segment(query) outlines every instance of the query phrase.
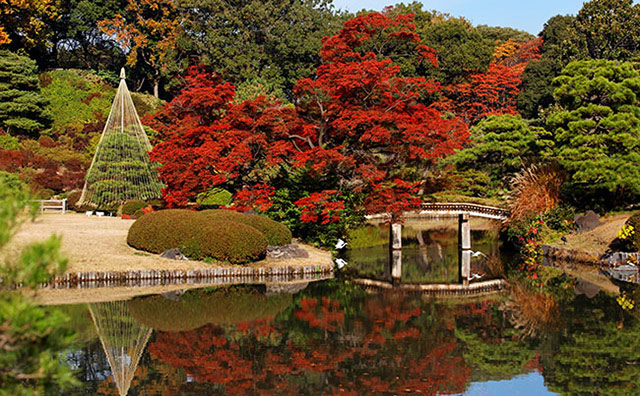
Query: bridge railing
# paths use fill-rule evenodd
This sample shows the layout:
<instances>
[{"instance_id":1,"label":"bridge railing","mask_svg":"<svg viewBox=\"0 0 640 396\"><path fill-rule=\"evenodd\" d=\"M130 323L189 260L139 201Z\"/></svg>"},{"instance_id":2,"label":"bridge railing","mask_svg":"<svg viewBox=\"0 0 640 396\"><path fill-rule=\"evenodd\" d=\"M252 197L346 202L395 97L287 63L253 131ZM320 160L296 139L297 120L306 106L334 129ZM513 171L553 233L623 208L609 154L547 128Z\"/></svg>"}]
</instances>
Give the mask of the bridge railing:
<instances>
[{"instance_id":1,"label":"bridge railing","mask_svg":"<svg viewBox=\"0 0 640 396\"><path fill-rule=\"evenodd\" d=\"M510 215L510 211L500 208L487 206L483 205L467 203L424 203L420 206L422 211L433 212L470 213L485 215L493 217L507 219Z\"/></svg>"}]
</instances>

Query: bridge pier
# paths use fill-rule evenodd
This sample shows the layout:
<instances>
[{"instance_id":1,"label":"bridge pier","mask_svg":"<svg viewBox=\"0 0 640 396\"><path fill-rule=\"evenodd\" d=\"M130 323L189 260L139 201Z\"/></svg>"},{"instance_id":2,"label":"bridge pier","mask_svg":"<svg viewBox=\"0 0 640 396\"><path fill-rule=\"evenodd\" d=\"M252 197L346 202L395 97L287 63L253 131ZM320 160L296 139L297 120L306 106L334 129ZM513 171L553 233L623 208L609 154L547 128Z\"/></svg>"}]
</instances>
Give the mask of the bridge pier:
<instances>
[{"instance_id":1,"label":"bridge pier","mask_svg":"<svg viewBox=\"0 0 640 396\"><path fill-rule=\"evenodd\" d=\"M392 283L401 282L402 268L402 224L398 223L390 223L390 241L389 245L390 253L390 272Z\"/></svg>"},{"instance_id":2,"label":"bridge pier","mask_svg":"<svg viewBox=\"0 0 640 396\"><path fill-rule=\"evenodd\" d=\"M471 230L469 218L470 218L469 213L461 213L458 217L458 229L459 275L459 282L464 285L469 285L471 254Z\"/></svg>"}]
</instances>

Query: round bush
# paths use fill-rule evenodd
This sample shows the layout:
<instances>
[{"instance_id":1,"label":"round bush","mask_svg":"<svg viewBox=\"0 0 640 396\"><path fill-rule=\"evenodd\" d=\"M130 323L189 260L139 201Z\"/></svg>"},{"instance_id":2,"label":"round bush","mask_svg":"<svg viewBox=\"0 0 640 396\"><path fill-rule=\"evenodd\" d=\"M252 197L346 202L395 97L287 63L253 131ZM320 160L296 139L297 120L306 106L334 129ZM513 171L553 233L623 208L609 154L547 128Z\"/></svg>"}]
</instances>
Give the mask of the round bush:
<instances>
[{"instance_id":1,"label":"round bush","mask_svg":"<svg viewBox=\"0 0 640 396\"><path fill-rule=\"evenodd\" d=\"M141 209L137 210L133 215L135 219L138 219L145 215L145 212Z\"/></svg>"},{"instance_id":2,"label":"round bush","mask_svg":"<svg viewBox=\"0 0 640 396\"><path fill-rule=\"evenodd\" d=\"M186 242L181 250L188 257L199 260L209 258L236 264L246 263L263 259L266 255L267 241L264 235L256 229L245 224L223 220L209 220L201 218L199 229L194 238Z\"/></svg>"},{"instance_id":3,"label":"round bush","mask_svg":"<svg viewBox=\"0 0 640 396\"><path fill-rule=\"evenodd\" d=\"M137 211L143 208L149 206L147 205L149 204L144 201L140 200L127 200L122 207L122 214L131 215L129 216L134 215Z\"/></svg>"},{"instance_id":4,"label":"round bush","mask_svg":"<svg viewBox=\"0 0 640 396\"><path fill-rule=\"evenodd\" d=\"M175 248L179 248L196 237L200 223L200 217L197 212L187 210L171 209L149 213L135 221L129 229L127 239L127 243L134 248L147 251L154 253L161 253L169 249Z\"/></svg>"},{"instance_id":5,"label":"round bush","mask_svg":"<svg viewBox=\"0 0 640 396\"><path fill-rule=\"evenodd\" d=\"M292 233L285 225L263 216L240 213L234 211L221 209L212 209L199 212L210 219L227 220L248 225L258 230L264 234L269 245L274 245L278 246L290 244L292 237Z\"/></svg>"},{"instance_id":6,"label":"round bush","mask_svg":"<svg viewBox=\"0 0 640 396\"><path fill-rule=\"evenodd\" d=\"M254 286L235 286L210 290L198 290L188 291L176 301L157 295L153 296L141 297L128 301L128 307L133 317L141 323L158 331L186 331L198 328L208 324L223 325L235 324L269 318L285 310L292 303L292 296L288 294L266 296Z\"/></svg>"},{"instance_id":7,"label":"round bush","mask_svg":"<svg viewBox=\"0 0 640 396\"><path fill-rule=\"evenodd\" d=\"M218 220L204 216L200 213L187 210L172 209L153 212L145 215L139 219L130 227L127 239L128 244L135 248L155 253L161 253L169 249L178 248L189 258L197 260L208 258L238 264L262 259L266 253L267 241L264 235L256 229L245 224L224 220Z\"/></svg>"}]
</instances>

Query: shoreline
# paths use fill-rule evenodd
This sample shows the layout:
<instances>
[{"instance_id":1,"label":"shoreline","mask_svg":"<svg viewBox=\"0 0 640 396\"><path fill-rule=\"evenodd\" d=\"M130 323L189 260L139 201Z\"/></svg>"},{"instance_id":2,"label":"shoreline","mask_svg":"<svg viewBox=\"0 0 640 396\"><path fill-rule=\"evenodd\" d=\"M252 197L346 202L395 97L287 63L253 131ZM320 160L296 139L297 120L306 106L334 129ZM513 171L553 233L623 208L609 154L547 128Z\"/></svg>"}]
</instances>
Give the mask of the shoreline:
<instances>
[{"instance_id":1,"label":"shoreline","mask_svg":"<svg viewBox=\"0 0 640 396\"><path fill-rule=\"evenodd\" d=\"M2 253L3 257L16 256L27 244L44 240L55 234L61 237L61 254L68 259L68 266L64 274L56 276L51 283L52 286L66 287L80 284L127 285L135 285L144 283L157 284L167 283L171 279L184 283L221 278L254 278L277 277L312 274L325 275L333 272L333 263L331 253L296 241L291 241L307 252L308 258L286 258L280 259L268 258L243 265L236 265L220 262L207 263L202 261L188 260L173 260L131 248L126 242L128 230L134 221L111 217L88 217L83 214L67 213L65 214L44 214L36 218L34 222L28 222L23 224L11 242Z\"/></svg>"}]
</instances>

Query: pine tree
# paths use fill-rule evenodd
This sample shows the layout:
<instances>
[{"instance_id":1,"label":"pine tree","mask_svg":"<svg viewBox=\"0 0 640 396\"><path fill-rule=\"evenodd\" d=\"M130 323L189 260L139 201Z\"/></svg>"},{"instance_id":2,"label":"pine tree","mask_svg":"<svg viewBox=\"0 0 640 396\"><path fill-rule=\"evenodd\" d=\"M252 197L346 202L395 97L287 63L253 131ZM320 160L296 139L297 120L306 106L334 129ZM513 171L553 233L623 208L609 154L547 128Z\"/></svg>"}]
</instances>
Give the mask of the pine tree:
<instances>
[{"instance_id":1,"label":"pine tree","mask_svg":"<svg viewBox=\"0 0 640 396\"><path fill-rule=\"evenodd\" d=\"M18 55L8 51L0 51L0 126L12 135L24 135L32 137L37 137L42 129L46 129L50 124L52 119L46 108L47 102L40 93L36 62L27 57Z\"/></svg>"}]
</instances>

